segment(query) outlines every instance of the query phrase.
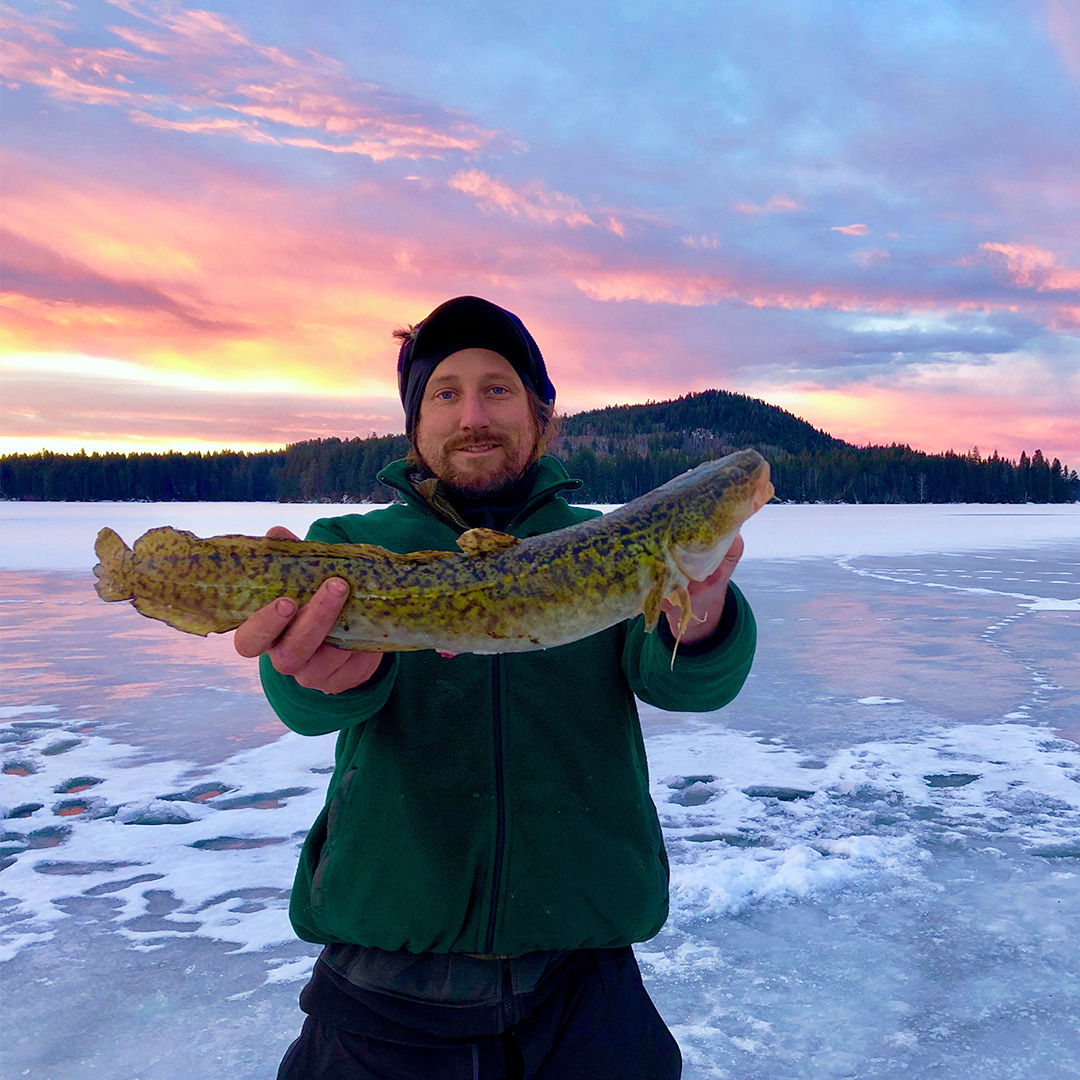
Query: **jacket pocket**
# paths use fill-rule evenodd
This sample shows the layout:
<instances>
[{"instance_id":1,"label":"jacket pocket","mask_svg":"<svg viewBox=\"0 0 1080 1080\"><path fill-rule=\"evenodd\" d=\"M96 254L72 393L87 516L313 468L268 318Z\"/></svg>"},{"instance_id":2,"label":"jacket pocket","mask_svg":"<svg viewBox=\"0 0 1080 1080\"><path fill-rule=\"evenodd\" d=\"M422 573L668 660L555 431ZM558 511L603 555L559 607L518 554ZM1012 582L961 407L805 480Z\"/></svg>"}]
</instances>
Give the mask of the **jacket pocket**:
<instances>
[{"instance_id":1,"label":"jacket pocket","mask_svg":"<svg viewBox=\"0 0 1080 1080\"><path fill-rule=\"evenodd\" d=\"M357 772L356 766L347 770L334 792L330 802L316 823L316 830L321 827L322 835L316 863L312 876L311 898L313 906L317 907L321 904L324 885L328 875L334 852L335 840L340 837L345 803Z\"/></svg>"}]
</instances>

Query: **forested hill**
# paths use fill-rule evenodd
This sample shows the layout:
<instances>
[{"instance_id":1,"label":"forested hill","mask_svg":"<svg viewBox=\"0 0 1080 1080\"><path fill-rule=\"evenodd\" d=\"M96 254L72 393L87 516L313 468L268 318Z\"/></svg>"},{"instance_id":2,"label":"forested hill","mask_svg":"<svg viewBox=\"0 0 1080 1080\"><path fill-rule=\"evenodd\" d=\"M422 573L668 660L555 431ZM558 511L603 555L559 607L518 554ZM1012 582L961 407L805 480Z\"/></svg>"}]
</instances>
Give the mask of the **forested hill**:
<instances>
[{"instance_id":1,"label":"forested hill","mask_svg":"<svg viewBox=\"0 0 1080 1080\"><path fill-rule=\"evenodd\" d=\"M708 390L665 402L606 407L563 419L549 450L566 462L569 473L585 481L579 499L607 503L625 502L695 465L749 445L769 459L778 498L788 501L897 502L1074 502L1080 483L1058 460L1046 461L1038 449L1030 459L1025 451L1015 463L996 454L984 458L976 448L967 454L926 454L901 445L858 448L819 430L794 415L758 399L719 390Z\"/></svg>"},{"instance_id":2,"label":"forested hill","mask_svg":"<svg viewBox=\"0 0 1080 1080\"><path fill-rule=\"evenodd\" d=\"M585 482L572 497L581 502L622 503L698 464L751 445L770 461L778 499L799 502L1076 502L1080 478L1057 459L1049 462L1038 449L1015 460L972 452L927 454L903 445L856 447L827 435L791 414L759 400L717 389L662 402L603 408L562 419L547 451L564 460L569 472ZM404 435L312 440L274 451L146 454L19 454L0 457L0 499L186 501L387 502L394 494L375 479L380 468L408 450Z\"/></svg>"},{"instance_id":3,"label":"forested hill","mask_svg":"<svg viewBox=\"0 0 1080 1080\"><path fill-rule=\"evenodd\" d=\"M613 406L577 414L562 421L560 431L569 446L585 439L597 437L618 440L637 440L653 438L667 449L685 442L715 441L731 448L756 446L780 448L790 453L836 449L847 445L788 412L758 399L722 390L709 390L684 396L672 401Z\"/></svg>"}]
</instances>

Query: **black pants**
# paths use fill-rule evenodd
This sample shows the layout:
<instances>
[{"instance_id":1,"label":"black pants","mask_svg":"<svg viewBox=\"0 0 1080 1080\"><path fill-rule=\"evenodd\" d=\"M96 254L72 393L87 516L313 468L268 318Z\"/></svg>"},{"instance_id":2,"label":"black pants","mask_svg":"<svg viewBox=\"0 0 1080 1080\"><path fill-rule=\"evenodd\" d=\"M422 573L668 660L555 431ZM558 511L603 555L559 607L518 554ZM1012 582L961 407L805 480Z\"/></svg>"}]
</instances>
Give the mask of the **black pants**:
<instances>
[{"instance_id":1,"label":"black pants","mask_svg":"<svg viewBox=\"0 0 1080 1080\"><path fill-rule=\"evenodd\" d=\"M277 1080L678 1080L681 1074L680 1050L644 989L632 948L610 950L588 950L573 954L533 990L514 1001L515 1024L499 1034L479 1038L434 1036L424 1018L435 1005L416 1009L416 1027L409 1028L408 1005L397 998L392 1004L395 1021L390 1028L359 1001L349 1016L333 1017L345 1026L308 1015L301 1034L284 1056ZM452 1021L437 1024L442 1031L452 1030Z\"/></svg>"}]
</instances>

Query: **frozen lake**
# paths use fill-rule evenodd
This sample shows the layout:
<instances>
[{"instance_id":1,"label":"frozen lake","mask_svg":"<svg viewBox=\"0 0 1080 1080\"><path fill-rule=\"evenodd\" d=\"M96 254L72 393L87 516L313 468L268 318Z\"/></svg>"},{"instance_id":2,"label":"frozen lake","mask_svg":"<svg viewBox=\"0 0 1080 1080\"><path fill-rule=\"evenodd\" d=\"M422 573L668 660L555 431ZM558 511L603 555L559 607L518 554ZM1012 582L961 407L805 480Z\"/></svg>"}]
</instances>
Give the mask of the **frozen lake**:
<instances>
[{"instance_id":1,"label":"frozen lake","mask_svg":"<svg viewBox=\"0 0 1080 1080\"><path fill-rule=\"evenodd\" d=\"M683 1048L686 1078L1074 1078L1080 1067L1080 506L769 506L746 526L747 554L736 575L759 617L759 658L741 697L720 713L691 717L642 708L655 795L672 857L672 918L658 937L636 949L652 994ZM151 526L169 523L201 533L254 532L280 522L301 533L313 517L357 508L264 504L0 504L0 614L3 620L2 774L3 836L0 913L5 997L4 1078L163 1080L191 1076L191 1048L199 1047L199 1074L266 1079L302 1022L295 1000L317 950L292 938L285 911L298 846L320 807L334 742L288 734L263 702L253 664L234 655L229 638L194 639L95 598L89 573L96 529L110 524L129 541Z\"/></svg>"}]
</instances>

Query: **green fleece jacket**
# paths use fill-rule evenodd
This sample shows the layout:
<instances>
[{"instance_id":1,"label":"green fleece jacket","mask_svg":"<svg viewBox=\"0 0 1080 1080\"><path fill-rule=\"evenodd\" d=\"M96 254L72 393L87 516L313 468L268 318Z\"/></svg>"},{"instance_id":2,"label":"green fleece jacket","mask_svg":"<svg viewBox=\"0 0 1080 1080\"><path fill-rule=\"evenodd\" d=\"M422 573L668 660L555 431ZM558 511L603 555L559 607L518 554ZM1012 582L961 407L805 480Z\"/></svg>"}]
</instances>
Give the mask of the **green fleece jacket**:
<instances>
[{"instance_id":1,"label":"green fleece jacket","mask_svg":"<svg viewBox=\"0 0 1080 1080\"><path fill-rule=\"evenodd\" d=\"M363 944L389 950L518 954L532 951L623 946L656 935L667 915L668 866L658 819L649 794L646 758L634 696L665 710L711 711L734 699L749 672L757 639L753 616L742 594L732 585L739 611L729 635L705 653L674 659L657 632L645 634L641 616L570 645L529 653L441 657L431 650L393 654L370 683L335 696L304 688L262 659L262 680L270 704L288 727L303 734L339 733L326 805L306 838L293 890L290 914L297 935L310 942ZM373 543L400 553L423 549L456 550L457 528L411 487L404 462L394 462L380 475L405 501L371 513L318 520L307 538L326 542ZM569 505L558 492L577 485L555 459L543 458L528 502L505 529L520 538L550 531L590 518L597 512Z\"/></svg>"}]
</instances>

